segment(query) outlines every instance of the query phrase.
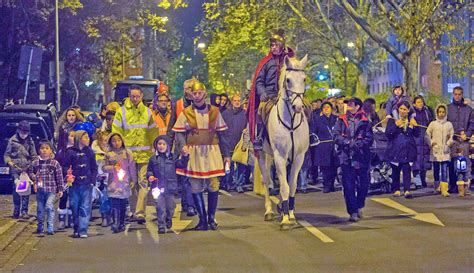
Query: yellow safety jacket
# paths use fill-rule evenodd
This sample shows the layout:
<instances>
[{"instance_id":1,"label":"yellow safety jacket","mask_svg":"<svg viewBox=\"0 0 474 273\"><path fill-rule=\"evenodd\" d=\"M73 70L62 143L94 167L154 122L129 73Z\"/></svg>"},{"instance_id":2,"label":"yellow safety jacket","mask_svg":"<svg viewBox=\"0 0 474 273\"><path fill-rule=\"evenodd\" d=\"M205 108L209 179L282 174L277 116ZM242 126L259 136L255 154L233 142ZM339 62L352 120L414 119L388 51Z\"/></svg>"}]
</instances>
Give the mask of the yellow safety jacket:
<instances>
[{"instance_id":1,"label":"yellow safety jacket","mask_svg":"<svg viewBox=\"0 0 474 273\"><path fill-rule=\"evenodd\" d=\"M149 159L153 154L152 149L153 149L152 145L154 140L158 135L158 131L151 110L147 107L141 101L136 108L132 103L128 97L121 108L117 109L112 126L112 133L120 133L123 137L126 147L132 151L134 160L138 163L147 163Z\"/></svg>"}]
</instances>

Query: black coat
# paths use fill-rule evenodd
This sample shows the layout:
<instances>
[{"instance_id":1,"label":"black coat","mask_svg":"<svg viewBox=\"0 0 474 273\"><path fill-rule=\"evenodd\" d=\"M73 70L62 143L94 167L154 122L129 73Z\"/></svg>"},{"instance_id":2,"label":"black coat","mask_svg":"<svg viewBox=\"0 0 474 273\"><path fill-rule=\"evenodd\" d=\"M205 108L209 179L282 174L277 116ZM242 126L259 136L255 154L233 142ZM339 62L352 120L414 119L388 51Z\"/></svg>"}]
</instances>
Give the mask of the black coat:
<instances>
[{"instance_id":1,"label":"black coat","mask_svg":"<svg viewBox=\"0 0 474 273\"><path fill-rule=\"evenodd\" d=\"M385 133L388 138L388 143L385 156L386 161L390 162L403 163L415 162L417 158L415 137L419 136L419 127L415 127L413 128L407 127L406 130L397 126L394 119L389 119L387 125Z\"/></svg>"},{"instance_id":2,"label":"black coat","mask_svg":"<svg viewBox=\"0 0 474 273\"><path fill-rule=\"evenodd\" d=\"M73 184L73 186L80 185L92 185L96 183L98 168L95 157L94 153L90 147L85 147L81 150L75 147L70 148L66 149L66 155L63 167L67 170L72 165L72 173L75 177Z\"/></svg>"},{"instance_id":3,"label":"black coat","mask_svg":"<svg viewBox=\"0 0 474 273\"><path fill-rule=\"evenodd\" d=\"M464 103L464 99L460 102L454 102L448 105L448 111L447 120L451 122L453 126L455 134L459 134L461 131L465 131L466 134L470 137L474 130L474 114L472 108Z\"/></svg>"},{"instance_id":4,"label":"black coat","mask_svg":"<svg viewBox=\"0 0 474 273\"><path fill-rule=\"evenodd\" d=\"M153 176L158 179L158 182L152 183L151 188L156 187L155 183L159 183L160 187L163 187L166 193L170 193L171 194L175 193L178 187L176 168L183 168L186 164L187 157L180 160L175 160L173 154L160 154L158 155L154 155L150 158L148 163L146 176L148 181L149 177Z\"/></svg>"},{"instance_id":5,"label":"black coat","mask_svg":"<svg viewBox=\"0 0 474 273\"><path fill-rule=\"evenodd\" d=\"M417 171L423 170L427 170L431 169L430 156L430 148L428 140L426 136L426 129L422 127L418 127L419 133L415 140L417 152L417 158L412 167L412 170ZM423 109L419 110L415 107L414 112L414 118L419 126L420 125L427 127L434 119L433 113L431 109L425 106Z\"/></svg>"},{"instance_id":6,"label":"black coat","mask_svg":"<svg viewBox=\"0 0 474 273\"><path fill-rule=\"evenodd\" d=\"M242 131L246 128L247 124L247 120L244 109L242 108L235 109L232 107L225 110L222 114L222 116L228 128L225 132L226 137L228 141L230 150L232 152L239 141L242 135Z\"/></svg>"},{"instance_id":7,"label":"black coat","mask_svg":"<svg viewBox=\"0 0 474 273\"><path fill-rule=\"evenodd\" d=\"M256 79L256 92L260 98L264 92L269 98L273 98L278 96L278 80L281 66L283 65L283 59L285 55L283 53L282 55L273 57L266 62L258 75Z\"/></svg>"},{"instance_id":8,"label":"black coat","mask_svg":"<svg viewBox=\"0 0 474 273\"><path fill-rule=\"evenodd\" d=\"M333 140L333 131L338 117L334 115L328 116L318 114L313 116L312 120L311 133L316 134L321 142L322 141ZM313 165L320 166L337 166L338 160L335 151L335 141L329 142L322 142L318 145L313 148Z\"/></svg>"},{"instance_id":9,"label":"black coat","mask_svg":"<svg viewBox=\"0 0 474 273\"><path fill-rule=\"evenodd\" d=\"M335 140L337 147L337 152L340 164L345 165L350 165L356 168L368 168L370 164L370 148L374 139L372 129L368 119L363 111L360 111L353 116L349 114L341 115L338 120L335 126L334 133Z\"/></svg>"}]
</instances>

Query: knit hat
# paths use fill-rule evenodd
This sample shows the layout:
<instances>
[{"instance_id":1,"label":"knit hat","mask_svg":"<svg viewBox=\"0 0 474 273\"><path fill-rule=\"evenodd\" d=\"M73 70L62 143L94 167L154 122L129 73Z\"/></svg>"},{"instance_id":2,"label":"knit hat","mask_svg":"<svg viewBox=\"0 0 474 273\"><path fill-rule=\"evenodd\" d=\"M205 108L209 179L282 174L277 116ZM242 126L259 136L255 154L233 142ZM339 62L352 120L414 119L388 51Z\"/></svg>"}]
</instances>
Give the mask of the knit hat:
<instances>
[{"instance_id":1,"label":"knit hat","mask_svg":"<svg viewBox=\"0 0 474 273\"><path fill-rule=\"evenodd\" d=\"M30 125L30 124L27 120L23 120L19 122L18 127L18 131L24 132L25 133L29 133L31 128Z\"/></svg>"},{"instance_id":2,"label":"knit hat","mask_svg":"<svg viewBox=\"0 0 474 273\"><path fill-rule=\"evenodd\" d=\"M171 148L171 138L166 135L161 135L156 138L153 144L153 147L157 153L158 151L157 146L159 141L162 140L164 140L166 142L167 146L167 153L169 153Z\"/></svg>"}]
</instances>

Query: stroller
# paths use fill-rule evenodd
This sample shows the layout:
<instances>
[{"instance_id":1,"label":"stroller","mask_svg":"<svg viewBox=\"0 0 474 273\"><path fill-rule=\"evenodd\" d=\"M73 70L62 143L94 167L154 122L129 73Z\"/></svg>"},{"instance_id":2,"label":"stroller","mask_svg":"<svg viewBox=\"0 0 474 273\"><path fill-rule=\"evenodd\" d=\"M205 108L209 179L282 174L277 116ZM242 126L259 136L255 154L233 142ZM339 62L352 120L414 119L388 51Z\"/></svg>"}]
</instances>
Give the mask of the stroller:
<instances>
[{"instance_id":1,"label":"stroller","mask_svg":"<svg viewBox=\"0 0 474 273\"><path fill-rule=\"evenodd\" d=\"M390 193L392 181L391 177L392 171L391 167L389 163L385 161L385 152L388 142L388 140L386 136L383 128L374 128L374 142L371 148L371 158L370 177L369 192L373 192Z\"/></svg>"}]
</instances>

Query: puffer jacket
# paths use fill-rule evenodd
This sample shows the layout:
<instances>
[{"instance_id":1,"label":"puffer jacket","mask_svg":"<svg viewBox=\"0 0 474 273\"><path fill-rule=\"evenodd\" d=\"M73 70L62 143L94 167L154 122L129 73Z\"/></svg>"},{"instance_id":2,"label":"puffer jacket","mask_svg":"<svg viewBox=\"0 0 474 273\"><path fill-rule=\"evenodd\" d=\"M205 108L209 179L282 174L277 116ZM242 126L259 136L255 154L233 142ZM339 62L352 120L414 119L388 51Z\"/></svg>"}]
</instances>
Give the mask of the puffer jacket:
<instances>
[{"instance_id":1,"label":"puffer jacket","mask_svg":"<svg viewBox=\"0 0 474 273\"><path fill-rule=\"evenodd\" d=\"M397 126L394 119L389 119L386 129L385 133L389 141L386 149L385 156L386 161L391 162L400 163L404 163L415 162L417 157L416 150L416 146L415 139L419 134L419 127L415 127L411 128L408 125L406 129Z\"/></svg>"},{"instance_id":2,"label":"puffer jacket","mask_svg":"<svg viewBox=\"0 0 474 273\"><path fill-rule=\"evenodd\" d=\"M419 127L419 134L415 139L417 150L417 158L412 167L413 171L427 170L431 169L430 156L430 149L429 142L426 135L426 129L423 127ZM417 109L415 106L413 117L416 121L418 125L427 127L434 119L432 111L429 107L425 106L421 109Z\"/></svg>"},{"instance_id":3,"label":"puffer jacket","mask_svg":"<svg viewBox=\"0 0 474 273\"><path fill-rule=\"evenodd\" d=\"M18 133L17 133L11 137L8 142L7 147L4 154L4 162L8 164L8 162L13 162L14 166L11 170L11 174L15 175L19 175L22 171L26 171L30 166L32 162L37 156L35 145L32 138L29 136L23 140L19 137Z\"/></svg>"},{"instance_id":4,"label":"puffer jacket","mask_svg":"<svg viewBox=\"0 0 474 273\"><path fill-rule=\"evenodd\" d=\"M454 132L453 126L451 122L447 121L447 116L442 119L437 119L429 124L426 132L429 142L431 148L430 159L431 161L436 162L450 161L450 146L454 144L453 138ZM440 104L436 109L437 113L438 108L442 106Z\"/></svg>"},{"instance_id":5,"label":"puffer jacket","mask_svg":"<svg viewBox=\"0 0 474 273\"><path fill-rule=\"evenodd\" d=\"M136 162L140 164L146 163L152 154L152 145L153 141L158 135L158 129L156 126L151 110L142 103L141 101L136 108L132 103L128 97L125 101L123 106L116 112L112 126L112 133L118 133L123 136L127 148L131 151Z\"/></svg>"},{"instance_id":6,"label":"puffer jacket","mask_svg":"<svg viewBox=\"0 0 474 273\"><path fill-rule=\"evenodd\" d=\"M75 141L74 146L66 150L66 155L64 165L63 167L67 170L71 165L72 169L72 173L75 177L73 184L73 187L83 185L92 185L96 183L98 169L94 153L90 147L84 147L81 149L79 145L79 142L83 135L88 133L80 130L81 131L76 131L75 137Z\"/></svg>"},{"instance_id":7,"label":"puffer jacket","mask_svg":"<svg viewBox=\"0 0 474 273\"><path fill-rule=\"evenodd\" d=\"M146 176L148 180L152 175L159 180L151 183L151 189L159 185L162 188L164 188L165 193L171 194L175 193L178 187L176 168L182 168L186 167L187 163L188 157L183 157L180 159L174 159L179 157L177 156L175 157L169 150L171 142L168 136L159 136L154 143L155 148L159 140L165 140L168 145L168 149L165 153L161 153L156 149L156 154L151 157L150 158L148 163Z\"/></svg>"},{"instance_id":8,"label":"puffer jacket","mask_svg":"<svg viewBox=\"0 0 474 273\"><path fill-rule=\"evenodd\" d=\"M459 102L454 102L448 105L447 113L448 112L447 120L452 123L455 134L459 134L461 131L465 131L465 132L469 137L473 134L474 128L474 116L472 108L464 103L464 99Z\"/></svg>"},{"instance_id":9,"label":"puffer jacket","mask_svg":"<svg viewBox=\"0 0 474 273\"><path fill-rule=\"evenodd\" d=\"M124 146L118 150L110 148L109 149L105 156L105 161L102 170L108 174L108 197L115 198L124 199L129 198L131 193L130 184L137 181L137 175L136 164L134 160L131 152ZM118 176L117 165L124 171L124 177L120 180ZM118 136L123 139L118 133L112 133L109 137L109 147L112 147L110 142L113 136Z\"/></svg>"}]
</instances>

